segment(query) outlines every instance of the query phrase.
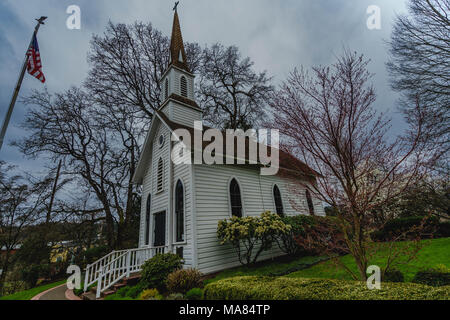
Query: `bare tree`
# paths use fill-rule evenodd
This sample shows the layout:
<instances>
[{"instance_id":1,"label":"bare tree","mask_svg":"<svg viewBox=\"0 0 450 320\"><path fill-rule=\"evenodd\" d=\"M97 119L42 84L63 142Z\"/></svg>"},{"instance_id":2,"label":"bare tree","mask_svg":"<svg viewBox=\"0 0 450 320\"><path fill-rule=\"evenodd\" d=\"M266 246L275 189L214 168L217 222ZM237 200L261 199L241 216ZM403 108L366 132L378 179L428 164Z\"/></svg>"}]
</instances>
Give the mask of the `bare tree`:
<instances>
[{"instance_id":1,"label":"bare tree","mask_svg":"<svg viewBox=\"0 0 450 320\"><path fill-rule=\"evenodd\" d=\"M450 19L450 0L410 0L409 7L409 16L405 15L397 17L390 42L391 47L390 51L391 57L388 67L392 77L392 88L403 93L403 110L409 118L414 117L414 104L418 98L424 110L424 133L433 138L443 147L440 151L444 153L448 151L448 146L450 130Z\"/></svg>"},{"instance_id":2,"label":"bare tree","mask_svg":"<svg viewBox=\"0 0 450 320\"><path fill-rule=\"evenodd\" d=\"M25 238L24 232L31 226L41 222L45 221L47 201L50 198L52 179L47 177L33 181L23 176L11 174L13 167L7 165L3 162L0 162L0 248L2 248L0 283L0 294L3 293L6 276L14 263L14 257L13 253Z\"/></svg>"},{"instance_id":3,"label":"bare tree","mask_svg":"<svg viewBox=\"0 0 450 320\"><path fill-rule=\"evenodd\" d=\"M424 145L419 142L421 130L421 113L417 113L416 126L408 132L408 137L393 139L389 135L389 121L384 115L377 112L372 107L375 97L374 89L368 82L372 76L367 70L368 61L354 53L346 52L336 63L329 67L314 67L311 76L305 71L294 71L278 93L273 96L272 105L275 125L287 138L286 146L310 165L321 177L316 179L310 178L311 183L298 187L304 198L304 189L308 188L315 197L336 208L340 226L348 250L354 258L359 270L359 276L362 280L366 279L366 271L368 264L368 244L370 240L368 235L372 225L371 210L398 196L409 186L418 181L423 174L422 165L426 161Z\"/></svg>"},{"instance_id":4,"label":"bare tree","mask_svg":"<svg viewBox=\"0 0 450 320\"><path fill-rule=\"evenodd\" d=\"M79 89L73 88L62 94L58 94L53 97L49 94L36 92L26 99L27 103L36 106L28 113L24 126L30 132L30 136L23 140L15 143L25 155L32 157L42 155L55 159L63 159L63 175L77 177L81 185L87 185L95 193L99 209L103 210L105 216L108 245L112 248L120 246L121 237L115 238L115 222L119 227L119 232L132 214L136 214L133 204L137 193L136 187L131 182L139 152L137 139L142 131L140 121L129 112L112 112L117 110L97 105L86 92Z\"/></svg>"},{"instance_id":5,"label":"bare tree","mask_svg":"<svg viewBox=\"0 0 450 320\"><path fill-rule=\"evenodd\" d=\"M253 69L254 63L248 58L243 59L237 47L233 46L225 47L219 44L215 44L210 48L205 48L203 55L202 64L199 71L200 77L198 97L200 104L203 108L206 120L218 127L233 129L248 129L255 125L264 113L268 98L273 90L271 83L271 78L268 77L266 72L256 73Z\"/></svg>"},{"instance_id":6,"label":"bare tree","mask_svg":"<svg viewBox=\"0 0 450 320\"><path fill-rule=\"evenodd\" d=\"M147 119L151 119L154 110L159 108L161 91L160 82L161 77L167 69L169 62L169 39L150 24L137 23L131 25L109 23L103 36L95 35L91 42L91 49L88 55L88 60L91 66L88 78L85 82L85 86L98 102L104 105L120 105L130 109ZM197 70L200 62L201 50L198 44L190 44L185 45L189 68L193 73Z\"/></svg>"}]
</instances>

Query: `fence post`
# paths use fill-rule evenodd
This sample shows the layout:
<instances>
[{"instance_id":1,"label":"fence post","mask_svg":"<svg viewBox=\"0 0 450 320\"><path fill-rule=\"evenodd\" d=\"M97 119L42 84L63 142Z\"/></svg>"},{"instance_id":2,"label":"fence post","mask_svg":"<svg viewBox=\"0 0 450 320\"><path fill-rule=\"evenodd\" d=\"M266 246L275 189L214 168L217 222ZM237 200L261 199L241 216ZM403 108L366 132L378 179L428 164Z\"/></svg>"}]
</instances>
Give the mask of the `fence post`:
<instances>
[{"instance_id":1,"label":"fence post","mask_svg":"<svg viewBox=\"0 0 450 320\"><path fill-rule=\"evenodd\" d=\"M97 282L97 286L96 297L97 299L100 298L101 294L101 288L103 273L103 267L101 267L99 273L98 281Z\"/></svg>"},{"instance_id":2,"label":"fence post","mask_svg":"<svg viewBox=\"0 0 450 320\"><path fill-rule=\"evenodd\" d=\"M130 249L127 253L127 270L126 277L129 278L130 276L130 272L131 256L131 252Z\"/></svg>"},{"instance_id":3,"label":"fence post","mask_svg":"<svg viewBox=\"0 0 450 320\"><path fill-rule=\"evenodd\" d=\"M84 282L84 292L88 291L87 290L87 286L88 287L87 285L89 280L89 271L90 265L88 264L86 268L86 270Z\"/></svg>"}]
</instances>

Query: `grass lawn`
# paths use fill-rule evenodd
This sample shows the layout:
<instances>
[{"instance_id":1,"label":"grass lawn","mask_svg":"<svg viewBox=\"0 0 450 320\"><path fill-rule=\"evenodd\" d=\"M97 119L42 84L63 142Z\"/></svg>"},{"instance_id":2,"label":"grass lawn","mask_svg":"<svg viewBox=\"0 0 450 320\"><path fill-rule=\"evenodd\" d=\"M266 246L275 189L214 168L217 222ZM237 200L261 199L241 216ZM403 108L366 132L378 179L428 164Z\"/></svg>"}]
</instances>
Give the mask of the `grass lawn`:
<instances>
[{"instance_id":1,"label":"grass lawn","mask_svg":"<svg viewBox=\"0 0 450 320\"><path fill-rule=\"evenodd\" d=\"M63 284L67 281L66 280L62 280L62 281L51 283L37 287L28 290L17 292L11 295L0 297L0 300L29 300L31 299L38 294L47 290L58 286Z\"/></svg>"},{"instance_id":2,"label":"grass lawn","mask_svg":"<svg viewBox=\"0 0 450 320\"><path fill-rule=\"evenodd\" d=\"M440 264L450 267L450 238L441 238L443 239L424 240L424 245L418 254L417 258L407 264L395 267L402 272L406 282L410 282L418 270L426 268L434 267ZM307 269L301 270L290 274L286 277L299 278L324 278L333 279L352 280L351 276L344 270L340 268L338 269L332 261L326 261ZM383 267L384 265L386 250L383 250L370 261L369 265L376 265ZM348 255L341 257L341 261L354 272L357 273L357 268L352 256ZM403 243L399 243L400 246L405 244Z\"/></svg>"},{"instance_id":3,"label":"grass lawn","mask_svg":"<svg viewBox=\"0 0 450 320\"><path fill-rule=\"evenodd\" d=\"M326 257L301 257L297 258L283 257L272 260L264 261L255 265L256 266L247 267L243 266L231 269L225 270L204 281L205 285L222 279L240 276L281 276L292 273L292 272L307 268L317 263L326 259Z\"/></svg>"},{"instance_id":4,"label":"grass lawn","mask_svg":"<svg viewBox=\"0 0 450 320\"><path fill-rule=\"evenodd\" d=\"M325 257L307 257L293 258L285 256L286 257L280 257L273 260L264 261L259 263L254 266L248 267L243 266L231 269L225 270L216 274L204 281L204 285L224 279L240 276L282 276L301 269L307 268L328 258ZM137 300L138 298L134 299L129 297L121 297L116 293L105 298L105 300Z\"/></svg>"}]
</instances>

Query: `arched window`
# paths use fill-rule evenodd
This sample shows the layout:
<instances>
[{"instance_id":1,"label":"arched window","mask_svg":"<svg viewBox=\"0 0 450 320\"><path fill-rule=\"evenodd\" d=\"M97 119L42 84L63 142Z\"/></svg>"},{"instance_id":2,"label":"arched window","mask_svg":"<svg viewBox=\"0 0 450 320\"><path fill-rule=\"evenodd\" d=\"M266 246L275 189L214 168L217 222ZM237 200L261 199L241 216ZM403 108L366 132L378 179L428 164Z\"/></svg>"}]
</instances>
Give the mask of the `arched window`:
<instances>
[{"instance_id":1,"label":"arched window","mask_svg":"<svg viewBox=\"0 0 450 320\"><path fill-rule=\"evenodd\" d=\"M167 78L165 81L165 99L169 98L168 97L169 89L169 82Z\"/></svg>"},{"instance_id":2,"label":"arched window","mask_svg":"<svg viewBox=\"0 0 450 320\"><path fill-rule=\"evenodd\" d=\"M273 189L273 194L276 210L276 211L279 216L283 216L284 214L283 204L282 202L281 193L277 185L275 185Z\"/></svg>"},{"instance_id":3,"label":"arched window","mask_svg":"<svg viewBox=\"0 0 450 320\"><path fill-rule=\"evenodd\" d=\"M150 243L150 221L151 203L151 195L149 194L147 198L146 206L145 225L145 245L149 245Z\"/></svg>"},{"instance_id":4,"label":"arched window","mask_svg":"<svg viewBox=\"0 0 450 320\"><path fill-rule=\"evenodd\" d=\"M230 183L229 191L230 193L230 197L231 211L232 215L238 217L242 217L242 205L240 188L238 183L236 179L232 179Z\"/></svg>"},{"instance_id":5,"label":"arched window","mask_svg":"<svg viewBox=\"0 0 450 320\"><path fill-rule=\"evenodd\" d=\"M175 190L175 210L176 232L176 242L181 242L185 241L184 230L184 189L181 180L178 180Z\"/></svg>"},{"instance_id":6,"label":"arched window","mask_svg":"<svg viewBox=\"0 0 450 320\"><path fill-rule=\"evenodd\" d=\"M188 96L187 91L187 81L185 76L181 76L180 82L180 86L181 94L183 97L187 97Z\"/></svg>"},{"instance_id":7,"label":"arched window","mask_svg":"<svg viewBox=\"0 0 450 320\"><path fill-rule=\"evenodd\" d=\"M314 210L314 206L311 195L309 190L306 190L306 196L309 209L309 211L311 215L315 215Z\"/></svg>"},{"instance_id":8,"label":"arched window","mask_svg":"<svg viewBox=\"0 0 450 320\"><path fill-rule=\"evenodd\" d=\"M157 192L159 192L163 191L163 178L164 164L162 158L160 158L158 162L157 177Z\"/></svg>"}]
</instances>

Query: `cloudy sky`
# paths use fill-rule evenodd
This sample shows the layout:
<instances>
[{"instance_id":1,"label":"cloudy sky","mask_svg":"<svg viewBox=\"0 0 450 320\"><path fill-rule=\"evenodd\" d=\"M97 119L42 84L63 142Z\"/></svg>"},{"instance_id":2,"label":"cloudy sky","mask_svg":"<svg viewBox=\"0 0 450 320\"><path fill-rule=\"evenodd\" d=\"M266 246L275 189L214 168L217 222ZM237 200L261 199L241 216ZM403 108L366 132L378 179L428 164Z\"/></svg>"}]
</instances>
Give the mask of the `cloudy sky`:
<instances>
[{"instance_id":1,"label":"cloudy sky","mask_svg":"<svg viewBox=\"0 0 450 320\"><path fill-rule=\"evenodd\" d=\"M225 45L237 45L243 54L253 59L257 70L267 70L279 84L294 67L332 63L344 46L357 51L371 59L370 71L375 73L374 83L378 97L375 108L383 111L390 110L393 121L394 132L399 133L405 126L401 117L396 111L396 102L398 98L389 87L385 64L387 60L387 44L395 15L406 13L406 0L181 0L179 11L184 40L204 45L220 42ZM161 0L37 0L0 0L0 121L3 121L35 22L34 19L43 15L48 16L47 24L41 28L38 37L47 87L50 92L57 92L81 84L88 71L86 56L92 34L103 33L108 20L115 22L131 23L137 20L151 23L166 34L170 36L173 14L173 1ZM8 146L11 140L24 134L18 126L24 118L26 107L17 102L0 156L0 160L19 165L23 170L37 172L44 166L55 166L41 161L26 160L15 148ZM78 5L81 10L81 30L69 30L66 26L67 15L66 10L69 5ZM377 5L381 10L381 30L368 30L366 23L369 16L366 12L369 5ZM39 81L26 74L20 96L25 96L32 89L43 88Z\"/></svg>"}]
</instances>

